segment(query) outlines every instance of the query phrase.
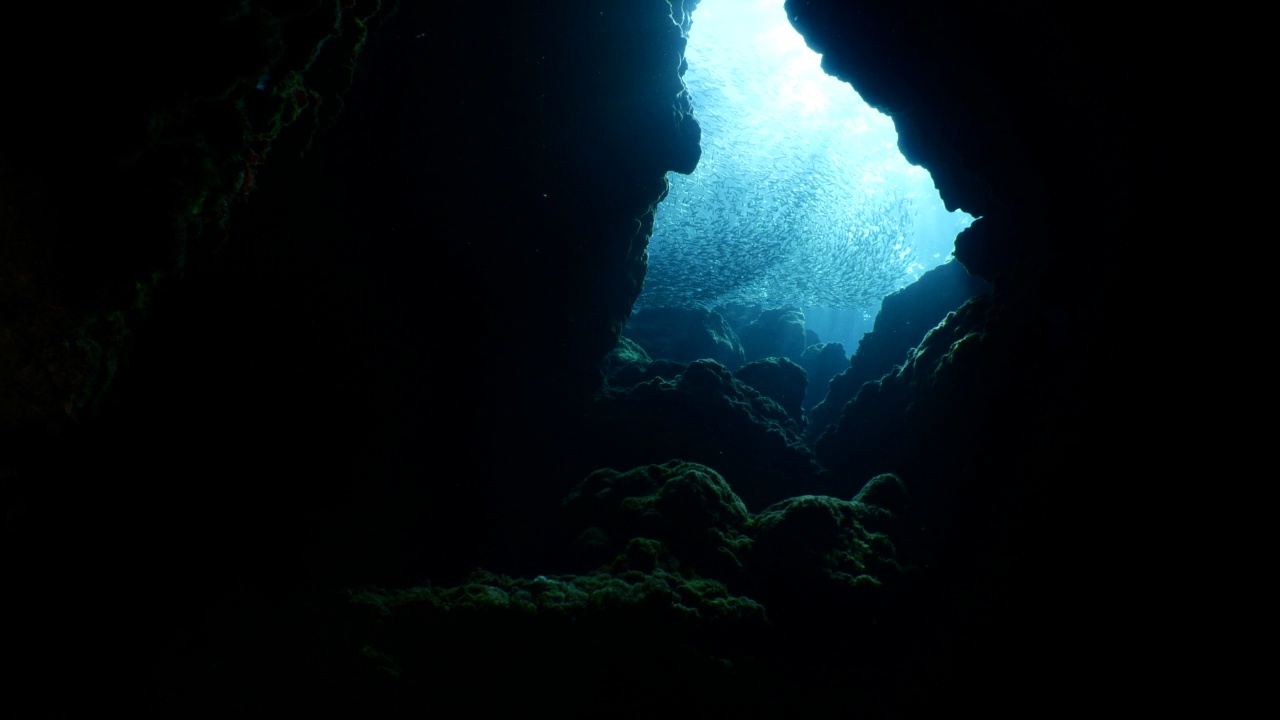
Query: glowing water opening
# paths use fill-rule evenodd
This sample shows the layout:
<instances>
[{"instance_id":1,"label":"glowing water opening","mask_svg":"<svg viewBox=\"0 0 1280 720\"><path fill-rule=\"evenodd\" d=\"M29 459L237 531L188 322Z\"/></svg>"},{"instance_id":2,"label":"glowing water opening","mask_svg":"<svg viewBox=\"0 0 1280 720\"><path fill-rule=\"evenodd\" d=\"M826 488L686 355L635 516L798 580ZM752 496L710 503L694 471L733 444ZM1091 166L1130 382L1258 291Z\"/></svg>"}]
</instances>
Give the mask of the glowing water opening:
<instances>
[{"instance_id":1,"label":"glowing water opening","mask_svg":"<svg viewBox=\"0 0 1280 720\"><path fill-rule=\"evenodd\" d=\"M703 0L695 11L686 54L689 67L684 79L702 130L702 160L692 176L669 174L670 192L658 209L649 250L649 271L637 307L713 307L730 304L793 305L805 308L807 323L825 341L842 341L851 352L877 311L881 299L952 257L955 235L973 220L967 213L947 213L927 171L909 164L897 150L897 135L891 119L868 106L848 85L822 72L819 58L787 22L782 0Z\"/></svg>"}]
</instances>

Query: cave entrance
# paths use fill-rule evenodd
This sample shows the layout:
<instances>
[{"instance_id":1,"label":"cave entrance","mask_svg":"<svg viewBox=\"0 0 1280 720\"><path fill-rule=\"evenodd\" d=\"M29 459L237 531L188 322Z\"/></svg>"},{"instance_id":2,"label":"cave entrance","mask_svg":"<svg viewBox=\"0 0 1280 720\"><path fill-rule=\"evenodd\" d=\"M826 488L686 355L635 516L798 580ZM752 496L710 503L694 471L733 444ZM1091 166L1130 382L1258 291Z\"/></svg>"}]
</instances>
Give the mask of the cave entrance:
<instances>
[{"instance_id":1,"label":"cave entrance","mask_svg":"<svg viewBox=\"0 0 1280 720\"><path fill-rule=\"evenodd\" d=\"M822 72L820 61L786 19L782 0L702 0L693 14L684 79L702 130L702 160L692 175L669 174L670 192L658 209L649 249L649 269L636 310L663 308L706 308L741 317L756 309L793 306L804 310L806 324L823 342L840 341L850 353L870 327L882 299L951 257L956 235L973 220L966 213L946 211L928 172L907 162L898 150L893 120L867 105L849 85Z\"/></svg>"}]
</instances>

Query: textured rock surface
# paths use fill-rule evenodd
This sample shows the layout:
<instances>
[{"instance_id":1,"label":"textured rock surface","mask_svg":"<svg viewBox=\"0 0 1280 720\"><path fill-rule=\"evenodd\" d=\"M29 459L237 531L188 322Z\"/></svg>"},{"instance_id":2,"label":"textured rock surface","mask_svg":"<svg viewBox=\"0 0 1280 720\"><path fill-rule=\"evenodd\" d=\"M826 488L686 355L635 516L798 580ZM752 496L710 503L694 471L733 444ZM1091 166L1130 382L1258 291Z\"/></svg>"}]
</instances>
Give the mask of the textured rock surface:
<instances>
[{"instance_id":1,"label":"textured rock surface","mask_svg":"<svg viewBox=\"0 0 1280 720\"><path fill-rule=\"evenodd\" d=\"M775 357L750 362L735 371L734 376L776 402L783 407L800 428L806 427L806 421L803 411L803 404L808 383L807 373L804 368L789 359Z\"/></svg>"},{"instance_id":2,"label":"textured rock surface","mask_svg":"<svg viewBox=\"0 0 1280 720\"><path fill-rule=\"evenodd\" d=\"M182 276L226 244L229 214L252 194L270 155L294 152L335 120L370 31L387 17L387 7L369 2L316 2L286 13L268 3L172 7L150 15L151 8L102 6L64 17L62 9L33 2L12 8L5 24L24 33L23 41L6 43L0 58L6 67L23 68L8 84L13 97L41 98L36 109L13 114L0 150L0 263L0 432L62 429L97 412L151 310L158 283ZM49 92L61 82L48 74L54 63L64 77L71 66L79 79L74 92ZM33 52L57 52L59 60L52 64L33 61Z\"/></svg>"},{"instance_id":3,"label":"textured rock surface","mask_svg":"<svg viewBox=\"0 0 1280 720\"><path fill-rule=\"evenodd\" d=\"M804 411L808 413L828 395L830 382L838 374L849 366L849 358L842 343L836 342L823 343L819 342L806 347L800 361L808 376L809 380L804 402Z\"/></svg>"},{"instance_id":4,"label":"textured rock surface","mask_svg":"<svg viewBox=\"0 0 1280 720\"><path fill-rule=\"evenodd\" d=\"M626 335L645 349L651 357L685 363L702 359L711 359L733 370L744 362L744 351L737 335L722 316L713 311L699 308L654 308L639 311L627 320Z\"/></svg>"},{"instance_id":5,"label":"textured rock surface","mask_svg":"<svg viewBox=\"0 0 1280 720\"><path fill-rule=\"evenodd\" d=\"M903 577L892 538L901 527L904 495L899 479L882 475L854 502L810 496L791 499L751 516L715 470L692 463L674 461L622 471L602 470L590 474L566 497L563 522L574 550L558 559L565 571L522 579L478 569L459 583L395 589L367 588L291 601L245 595L223 597L205 635L187 643L157 675L177 708L186 709L185 697L201 697L206 715L322 713L362 714L455 705L486 687L502 689L484 700L486 708L518 711L534 701L576 715L619 705L610 712L626 717L653 715L674 702L690 708L746 714L821 709L831 700L824 691L805 687L802 678L843 679L839 694L856 693L863 708L879 707L885 687L909 688L909 683L880 667L890 653L889 636L865 629L893 617L886 609ZM840 652L830 638L860 627L858 653ZM791 638L822 633L830 650L802 649ZM181 672L184 665L208 668L199 675Z\"/></svg>"},{"instance_id":6,"label":"textured rock surface","mask_svg":"<svg viewBox=\"0 0 1280 720\"><path fill-rule=\"evenodd\" d=\"M821 491L826 487L819 482L819 469L810 450L803 444L798 423L780 405L732 376L724 367L709 360L693 361L682 373L669 379L657 377L626 389L609 390L593 407L584 428L582 457L590 467L633 467L676 458L705 464L722 474L753 511L788 496Z\"/></svg>"},{"instance_id":7,"label":"textured rock surface","mask_svg":"<svg viewBox=\"0 0 1280 720\"><path fill-rule=\"evenodd\" d=\"M659 465L649 465L623 473L609 469L594 471L565 498L566 524L581 531L576 540L584 554L597 556L595 562L587 562L588 567L603 565L617 556L636 538L648 538L661 543L689 571L728 580L738 580L742 570L741 554L751 545L744 533L749 519L746 506L733 492L723 477L710 468L693 463L672 461Z\"/></svg>"},{"instance_id":8,"label":"textured rock surface","mask_svg":"<svg viewBox=\"0 0 1280 720\"><path fill-rule=\"evenodd\" d=\"M958 262L949 262L926 273L915 283L885 298L877 315L873 329L862 338L847 367L832 379L825 395L812 411L812 423L808 429L809 440L814 443L828 427L836 422L842 409L857 393L864 383L879 379L902 363L930 330L972 296L991 289L987 282L971 275Z\"/></svg>"},{"instance_id":9,"label":"textured rock surface","mask_svg":"<svg viewBox=\"0 0 1280 720\"><path fill-rule=\"evenodd\" d=\"M763 311L750 323L739 331L747 361L759 360L769 357L784 357L798 362L809 343L806 336L803 312L795 308L772 308Z\"/></svg>"}]
</instances>

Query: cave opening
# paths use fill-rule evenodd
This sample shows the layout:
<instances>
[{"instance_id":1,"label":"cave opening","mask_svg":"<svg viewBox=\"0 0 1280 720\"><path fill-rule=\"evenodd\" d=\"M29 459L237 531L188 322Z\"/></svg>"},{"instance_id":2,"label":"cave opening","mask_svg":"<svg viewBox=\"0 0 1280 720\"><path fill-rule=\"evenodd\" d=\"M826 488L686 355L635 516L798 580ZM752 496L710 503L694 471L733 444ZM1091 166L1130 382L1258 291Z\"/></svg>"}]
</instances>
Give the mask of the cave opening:
<instances>
[{"instance_id":1,"label":"cave opening","mask_svg":"<svg viewBox=\"0 0 1280 720\"><path fill-rule=\"evenodd\" d=\"M741 318L765 308L792 307L802 309L806 326L825 342L840 342L851 352L872 325L882 299L952 258L955 236L974 220L963 211L947 212L927 170L910 164L899 151L893 120L866 104L849 85L824 73L819 55L810 50L788 21L781 0L701 0L693 14L686 55L684 81L702 131L702 158L692 175L668 174L669 192L657 209L644 288L635 309L702 308Z\"/></svg>"}]
</instances>

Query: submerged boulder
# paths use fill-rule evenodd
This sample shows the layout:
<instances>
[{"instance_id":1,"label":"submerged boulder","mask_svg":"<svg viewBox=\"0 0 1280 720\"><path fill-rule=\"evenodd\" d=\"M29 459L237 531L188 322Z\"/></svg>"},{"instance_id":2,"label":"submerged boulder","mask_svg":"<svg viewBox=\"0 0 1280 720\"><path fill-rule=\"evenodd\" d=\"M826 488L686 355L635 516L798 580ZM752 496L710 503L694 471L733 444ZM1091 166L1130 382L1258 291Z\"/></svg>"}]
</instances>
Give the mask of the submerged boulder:
<instances>
[{"instance_id":1,"label":"submerged boulder","mask_svg":"<svg viewBox=\"0 0 1280 720\"><path fill-rule=\"evenodd\" d=\"M702 359L711 359L731 368L737 368L744 360L743 348L736 334L722 316L713 311L700 308L671 308L662 307L642 310L633 315L628 321L624 334L642 347L654 358L686 362Z\"/></svg>"},{"instance_id":2,"label":"submerged boulder","mask_svg":"<svg viewBox=\"0 0 1280 720\"><path fill-rule=\"evenodd\" d=\"M735 577L742 567L738 555L747 543L743 531L749 519L746 506L717 471L696 463L673 460L662 464L643 466L624 472L604 468L591 473L564 500L566 523L578 532L579 550L600 565L620 555L629 568L649 570L656 566L657 544L680 559L681 566L713 577ZM649 540L636 547L638 539Z\"/></svg>"},{"instance_id":3,"label":"submerged boulder","mask_svg":"<svg viewBox=\"0 0 1280 720\"><path fill-rule=\"evenodd\" d=\"M804 313L800 310L792 307L768 309L762 312L748 325L739 332L747 361L773 357L785 357L794 361L799 361L809 341L806 333Z\"/></svg>"},{"instance_id":4,"label":"submerged boulder","mask_svg":"<svg viewBox=\"0 0 1280 720\"><path fill-rule=\"evenodd\" d=\"M862 338L846 369L831 379L826 395L812 410L808 438L814 444L823 432L838 421L841 411L857 394L864 384L880 379L896 367L905 363L911 350L919 345L927 333L972 297L989 291L991 286L984 280L971 274L958 262L947 262L927 272L914 283L885 298L876 317L873 330Z\"/></svg>"},{"instance_id":5,"label":"submerged boulder","mask_svg":"<svg viewBox=\"0 0 1280 720\"><path fill-rule=\"evenodd\" d=\"M808 375L809 381L803 406L804 413L808 413L827 396L830 381L839 373L848 367L849 360L842 343L838 342L810 344L805 350L799 362Z\"/></svg>"},{"instance_id":6,"label":"submerged boulder","mask_svg":"<svg viewBox=\"0 0 1280 720\"><path fill-rule=\"evenodd\" d=\"M902 574L897 548L890 535L867 527L883 527L883 508L826 496L808 495L783 500L754 516L751 527L752 551L747 559L751 582L747 592L790 622L803 624L823 618L820 622L837 625L847 622L865 623L867 618L857 614L878 612L884 585Z\"/></svg>"},{"instance_id":7,"label":"submerged boulder","mask_svg":"<svg viewBox=\"0 0 1280 720\"><path fill-rule=\"evenodd\" d=\"M596 401L584 425L582 446L593 467L634 467L678 458L707 465L722 474L749 508L762 508L781 499L803 493L822 492L818 466L810 450L804 445L798 424L780 405L732 376L724 366L709 360L698 360L674 378L655 377L629 388L608 390Z\"/></svg>"},{"instance_id":8,"label":"submerged boulder","mask_svg":"<svg viewBox=\"0 0 1280 720\"><path fill-rule=\"evenodd\" d=\"M809 380L806 371L790 359L779 357L772 357L747 363L734 372L734 377L746 383L763 395L775 401L803 428L805 424L803 405Z\"/></svg>"},{"instance_id":9,"label":"submerged boulder","mask_svg":"<svg viewBox=\"0 0 1280 720\"><path fill-rule=\"evenodd\" d=\"M619 338L619 343L604 360L603 367L605 374L606 386L616 388L626 388L654 378L674 378L685 370L688 364L666 359L652 360L647 352L638 344L624 336Z\"/></svg>"},{"instance_id":10,"label":"submerged boulder","mask_svg":"<svg viewBox=\"0 0 1280 720\"><path fill-rule=\"evenodd\" d=\"M581 571L599 567L615 574L669 572L688 577L713 578L731 590L778 610L785 622L804 622L818 597L834 611L851 603L874 605L882 588L910 567L915 538L908 493L901 479L891 473L872 478L852 500L808 494L782 500L752 515L719 473L702 464L674 460L623 471L603 469L590 473L564 500L563 525L575 546L568 566Z\"/></svg>"}]
</instances>

